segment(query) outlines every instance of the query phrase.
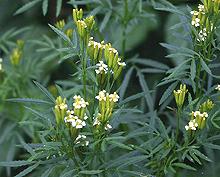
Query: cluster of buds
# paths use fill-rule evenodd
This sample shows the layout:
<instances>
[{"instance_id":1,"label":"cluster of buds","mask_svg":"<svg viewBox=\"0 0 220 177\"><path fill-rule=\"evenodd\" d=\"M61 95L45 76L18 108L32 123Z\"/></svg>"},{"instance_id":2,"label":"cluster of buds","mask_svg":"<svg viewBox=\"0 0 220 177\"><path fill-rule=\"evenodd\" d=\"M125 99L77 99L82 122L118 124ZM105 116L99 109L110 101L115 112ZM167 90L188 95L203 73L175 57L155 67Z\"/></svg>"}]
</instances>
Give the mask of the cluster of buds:
<instances>
[{"instance_id":1,"label":"cluster of buds","mask_svg":"<svg viewBox=\"0 0 220 177\"><path fill-rule=\"evenodd\" d=\"M186 89L186 85L181 84L179 90L176 91L175 89L173 93L174 93L175 100L178 108L181 108L183 106L185 99L186 93L189 91Z\"/></svg>"},{"instance_id":2,"label":"cluster of buds","mask_svg":"<svg viewBox=\"0 0 220 177\"><path fill-rule=\"evenodd\" d=\"M16 48L14 48L10 56L10 60L12 65L16 66L20 63L23 51L24 43L24 41L22 40L17 40L17 44Z\"/></svg>"},{"instance_id":3,"label":"cluster of buds","mask_svg":"<svg viewBox=\"0 0 220 177\"><path fill-rule=\"evenodd\" d=\"M124 63L120 57L119 59L118 52L115 48L112 47L110 43L109 43L105 45L105 49L104 53L105 57L108 67L112 70L114 79L116 80L121 73L123 68L126 66L125 61Z\"/></svg>"},{"instance_id":4,"label":"cluster of buds","mask_svg":"<svg viewBox=\"0 0 220 177\"><path fill-rule=\"evenodd\" d=\"M79 9L73 9L73 19L76 25L78 33L81 39L84 39L87 45L89 39L89 35L94 25L95 21L94 22L94 17L92 16L86 17L85 19L81 19L83 18L83 11L82 9L78 10Z\"/></svg>"},{"instance_id":5,"label":"cluster of buds","mask_svg":"<svg viewBox=\"0 0 220 177\"><path fill-rule=\"evenodd\" d=\"M220 11L220 1L218 0L204 0L204 7L205 11L209 12L211 14L217 14L218 15Z\"/></svg>"},{"instance_id":6,"label":"cluster of buds","mask_svg":"<svg viewBox=\"0 0 220 177\"><path fill-rule=\"evenodd\" d=\"M64 31L64 32L67 36L67 37L71 39L73 35L73 29L69 28L65 30L64 29L65 25L65 21L63 19L58 21L57 21L55 25L55 28L56 26L59 30Z\"/></svg>"},{"instance_id":7,"label":"cluster of buds","mask_svg":"<svg viewBox=\"0 0 220 177\"><path fill-rule=\"evenodd\" d=\"M200 105L199 110L201 112L207 112L211 110L214 106L214 104L209 98L207 101Z\"/></svg>"},{"instance_id":8,"label":"cluster of buds","mask_svg":"<svg viewBox=\"0 0 220 177\"><path fill-rule=\"evenodd\" d=\"M93 63L96 63L102 59L103 53L103 49L105 48L104 41L103 41L100 43L93 40L93 37L91 37L88 44L87 52L91 60L95 62Z\"/></svg>"},{"instance_id":9,"label":"cluster of buds","mask_svg":"<svg viewBox=\"0 0 220 177\"><path fill-rule=\"evenodd\" d=\"M57 21L55 25L55 28L56 26L59 30L63 30L65 26L65 22L62 18L62 20Z\"/></svg>"},{"instance_id":10,"label":"cluster of buds","mask_svg":"<svg viewBox=\"0 0 220 177\"><path fill-rule=\"evenodd\" d=\"M101 61L103 56L103 51L104 53L104 57L108 70L112 75L113 73L113 78L116 80L119 76L121 74L122 70L126 65L119 56L118 51L114 48L112 47L110 43L106 44L105 45L103 40L101 43L100 43L93 40L93 38L90 38L90 42L89 40L87 51L90 58L93 62L97 63L98 61L103 63L105 62ZM101 72L95 72L98 74L103 73ZM97 67L99 65L98 63ZM103 70L103 68L100 69Z\"/></svg>"},{"instance_id":11,"label":"cluster of buds","mask_svg":"<svg viewBox=\"0 0 220 177\"><path fill-rule=\"evenodd\" d=\"M63 99L60 95L58 98L57 96L56 103L56 104L54 108L55 118L56 116L56 122L58 126L60 125L64 118L67 110L68 108L67 104L66 103L66 98Z\"/></svg>"},{"instance_id":12,"label":"cluster of buds","mask_svg":"<svg viewBox=\"0 0 220 177\"><path fill-rule=\"evenodd\" d=\"M109 123L110 118L112 115L113 109L115 105L116 102L118 102L119 98L118 94L115 92L112 94L107 93L105 90L103 90L99 92L99 94L95 97L98 101L99 99L99 112L94 121L94 126L100 126L104 127L105 130L111 129L111 125Z\"/></svg>"},{"instance_id":13,"label":"cluster of buds","mask_svg":"<svg viewBox=\"0 0 220 177\"><path fill-rule=\"evenodd\" d=\"M79 20L81 20L83 17L83 10L82 9L78 10L79 9L73 9L73 19L75 23Z\"/></svg>"}]
</instances>

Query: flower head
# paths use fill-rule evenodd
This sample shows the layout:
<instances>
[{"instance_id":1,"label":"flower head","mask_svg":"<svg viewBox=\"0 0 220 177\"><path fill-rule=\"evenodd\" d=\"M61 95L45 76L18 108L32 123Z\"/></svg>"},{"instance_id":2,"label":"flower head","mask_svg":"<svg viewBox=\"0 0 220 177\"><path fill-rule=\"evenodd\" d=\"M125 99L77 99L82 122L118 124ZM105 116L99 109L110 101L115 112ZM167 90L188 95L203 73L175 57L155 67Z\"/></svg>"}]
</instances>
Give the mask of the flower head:
<instances>
[{"instance_id":1,"label":"flower head","mask_svg":"<svg viewBox=\"0 0 220 177\"><path fill-rule=\"evenodd\" d=\"M110 101L114 102L118 102L119 98L120 98L116 92L114 92L114 93L109 95L109 97Z\"/></svg>"},{"instance_id":2,"label":"flower head","mask_svg":"<svg viewBox=\"0 0 220 177\"><path fill-rule=\"evenodd\" d=\"M196 119L192 119L194 120L190 120L190 123L189 121L188 125L185 126L185 128L188 132L188 130L193 130L193 131L197 130L198 124L196 121Z\"/></svg>"},{"instance_id":3,"label":"flower head","mask_svg":"<svg viewBox=\"0 0 220 177\"><path fill-rule=\"evenodd\" d=\"M95 70L96 74L101 74L105 73L105 75L108 71L108 66L102 61L98 61L100 62L96 64L96 67L99 68Z\"/></svg>"},{"instance_id":4,"label":"flower head","mask_svg":"<svg viewBox=\"0 0 220 177\"><path fill-rule=\"evenodd\" d=\"M99 100L100 101L106 101L106 91L104 90L100 91L99 93L95 98Z\"/></svg>"}]
</instances>

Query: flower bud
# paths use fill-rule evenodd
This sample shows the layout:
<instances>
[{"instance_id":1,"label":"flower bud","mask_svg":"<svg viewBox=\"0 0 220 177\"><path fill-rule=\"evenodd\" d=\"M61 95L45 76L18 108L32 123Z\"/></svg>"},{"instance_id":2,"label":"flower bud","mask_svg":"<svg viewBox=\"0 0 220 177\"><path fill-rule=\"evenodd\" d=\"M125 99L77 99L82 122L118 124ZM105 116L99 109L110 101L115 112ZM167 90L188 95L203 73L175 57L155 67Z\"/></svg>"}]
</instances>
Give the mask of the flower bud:
<instances>
[{"instance_id":1,"label":"flower bud","mask_svg":"<svg viewBox=\"0 0 220 177\"><path fill-rule=\"evenodd\" d=\"M214 104L209 98L207 101L202 104L201 104L199 108L200 112L207 112L211 110L214 106Z\"/></svg>"},{"instance_id":2,"label":"flower bud","mask_svg":"<svg viewBox=\"0 0 220 177\"><path fill-rule=\"evenodd\" d=\"M55 115L57 124L59 126L60 124L64 119L67 109L66 98L62 99L62 98L60 95L58 98L57 96L56 102L56 106L55 104L54 111Z\"/></svg>"},{"instance_id":3,"label":"flower bud","mask_svg":"<svg viewBox=\"0 0 220 177\"><path fill-rule=\"evenodd\" d=\"M77 21L82 19L83 15L83 10L82 9L78 10L79 9L73 9L73 19L76 24L77 22Z\"/></svg>"},{"instance_id":4,"label":"flower bud","mask_svg":"<svg viewBox=\"0 0 220 177\"><path fill-rule=\"evenodd\" d=\"M55 27L59 29L59 30L63 30L65 25L65 21L63 20L59 20L61 21L57 21L55 25Z\"/></svg>"},{"instance_id":5,"label":"flower bud","mask_svg":"<svg viewBox=\"0 0 220 177\"><path fill-rule=\"evenodd\" d=\"M176 91L174 89L174 95L176 103L178 108L181 108L183 105L185 98L185 96L188 91L186 88L186 85L181 84L180 87L180 89Z\"/></svg>"}]
</instances>

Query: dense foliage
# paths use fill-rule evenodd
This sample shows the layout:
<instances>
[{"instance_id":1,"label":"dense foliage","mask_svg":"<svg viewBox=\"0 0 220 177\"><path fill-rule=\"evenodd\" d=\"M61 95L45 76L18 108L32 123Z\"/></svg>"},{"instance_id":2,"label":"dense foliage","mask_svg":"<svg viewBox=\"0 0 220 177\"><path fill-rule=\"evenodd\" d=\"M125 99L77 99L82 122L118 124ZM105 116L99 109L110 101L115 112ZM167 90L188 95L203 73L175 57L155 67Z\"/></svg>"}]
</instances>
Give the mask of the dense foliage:
<instances>
[{"instance_id":1,"label":"dense foliage","mask_svg":"<svg viewBox=\"0 0 220 177\"><path fill-rule=\"evenodd\" d=\"M1 0L0 5L1 14L0 23L3 27L0 32L0 176L61 177L86 177L91 176L108 177L164 177L205 176L218 177L220 162L219 158L220 142L220 120L219 101L220 97L219 70L219 44L220 0L204 0L187 4L180 1L154 0L100 0L64 1L34 0L18 2L11 5L9 1Z\"/></svg>"}]
</instances>

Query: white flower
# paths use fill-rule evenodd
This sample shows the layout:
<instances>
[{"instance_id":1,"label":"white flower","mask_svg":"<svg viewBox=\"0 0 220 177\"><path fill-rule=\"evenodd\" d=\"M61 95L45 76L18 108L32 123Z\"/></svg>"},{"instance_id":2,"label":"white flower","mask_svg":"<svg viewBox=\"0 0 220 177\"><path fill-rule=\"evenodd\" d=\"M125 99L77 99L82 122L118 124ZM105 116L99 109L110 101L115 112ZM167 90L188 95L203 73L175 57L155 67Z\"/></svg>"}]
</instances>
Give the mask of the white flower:
<instances>
[{"instance_id":1,"label":"white flower","mask_svg":"<svg viewBox=\"0 0 220 177\"><path fill-rule=\"evenodd\" d=\"M88 118L88 117L85 113L84 115L84 120L87 120Z\"/></svg>"},{"instance_id":2,"label":"white flower","mask_svg":"<svg viewBox=\"0 0 220 177\"><path fill-rule=\"evenodd\" d=\"M85 141L85 145L88 146L89 145L89 141Z\"/></svg>"},{"instance_id":3,"label":"white flower","mask_svg":"<svg viewBox=\"0 0 220 177\"><path fill-rule=\"evenodd\" d=\"M85 121L83 121L79 119L77 119L76 122L75 126L73 126L73 123L72 126L76 128L76 129L80 129L84 127L85 125L86 127L86 125Z\"/></svg>"},{"instance_id":4,"label":"white flower","mask_svg":"<svg viewBox=\"0 0 220 177\"><path fill-rule=\"evenodd\" d=\"M118 102L119 98L120 98L116 92L114 92L114 93L109 95L110 101L117 102Z\"/></svg>"},{"instance_id":5,"label":"white flower","mask_svg":"<svg viewBox=\"0 0 220 177\"><path fill-rule=\"evenodd\" d=\"M95 98L99 100L100 101L104 100L105 102L106 100L106 92L107 91L103 90L99 92L99 96L98 94Z\"/></svg>"},{"instance_id":6,"label":"white flower","mask_svg":"<svg viewBox=\"0 0 220 177\"><path fill-rule=\"evenodd\" d=\"M220 84L218 84L218 85L215 89L219 91L220 91Z\"/></svg>"},{"instance_id":7,"label":"white flower","mask_svg":"<svg viewBox=\"0 0 220 177\"><path fill-rule=\"evenodd\" d=\"M191 25L197 27L200 26L200 22L199 24L200 20L199 18L194 18L196 19L192 20L191 24L193 24Z\"/></svg>"},{"instance_id":8,"label":"white flower","mask_svg":"<svg viewBox=\"0 0 220 177\"><path fill-rule=\"evenodd\" d=\"M205 11L204 5L200 4L199 4L198 8L200 12L202 12L204 15L204 9Z\"/></svg>"},{"instance_id":9,"label":"white flower","mask_svg":"<svg viewBox=\"0 0 220 177\"><path fill-rule=\"evenodd\" d=\"M93 125L93 126L100 125L102 123L97 119L99 118L95 118Z\"/></svg>"},{"instance_id":10,"label":"white flower","mask_svg":"<svg viewBox=\"0 0 220 177\"><path fill-rule=\"evenodd\" d=\"M80 95L76 95L73 97L74 99L73 107L76 109L84 108L88 105L90 104L87 102L82 98L81 97Z\"/></svg>"},{"instance_id":11,"label":"white flower","mask_svg":"<svg viewBox=\"0 0 220 177\"><path fill-rule=\"evenodd\" d=\"M67 108L67 104L63 103L62 102L59 106L60 110L68 109Z\"/></svg>"},{"instance_id":12,"label":"white flower","mask_svg":"<svg viewBox=\"0 0 220 177\"><path fill-rule=\"evenodd\" d=\"M100 62L96 64L96 67L99 68L95 70L96 74L101 74L109 72L108 71L108 66L102 61L98 61Z\"/></svg>"},{"instance_id":13,"label":"white flower","mask_svg":"<svg viewBox=\"0 0 220 177\"><path fill-rule=\"evenodd\" d=\"M197 129L198 125L198 124L195 119L191 120L190 121L188 124L188 125L185 126L186 131L187 130L191 130L195 131Z\"/></svg>"},{"instance_id":14,"label":"white flower","mask_svg":"<svg viewBox=\"0 0 220 177\"><path fill-rule=\"evenodd\" d=\"M200 111L197 111L193 112L194 117L196 117L201 115Z\"/></svg>"},{"instance_id":15,"label":"white flower","mask_svg":"<svg viewBox=\"0 0 220 177\"><path fill-rule=\"evenodd\" d=\"M197 16L199 15L199 12L198 11L194 11L194 10L190 12L192 15Z\"/></svg>"},{"instance_id":16,"label":"white flower","mask_svg":"<svg viewBox=\"0 0 220 177\"><path fill-rule=\"evenodd\" d=\"M113 128L112 127L110 124L108 124L105 126L105 130L109 130Z\"/></svg>"},{"instance_id":17,"label":"white flower","mask_svg":"<svg viewBox=\"0 0 220 177\"><path fill-rule=\"evenodd\" d=\"M202 113L202 117L204 118L207 118L208 117L208 113L207 112L203 112L205 113Z\"/></svg>"},{"instance_id":18,"label":"white flower","mask_svg":"<svg viewBox=\"0 0 220 177\"><path fill-rule=\"evenodd\" d=\"M200 30L199 35L199 39L198 37L197 41L205 41L205 40L207 36L206 28L202 29L204 30Z\"/></svg>"},{"instance_id":19,"label":"white flower","mask_svg":"<svg viewBox=\"0 0 220 177\"><path fill-rule=\"evenodd\" d=\"M121 62L121 58L118 58L117 62L119 66L124 66L122 67L126 66L126 63L125 62Z\"/></svg>"}]
</instances>

